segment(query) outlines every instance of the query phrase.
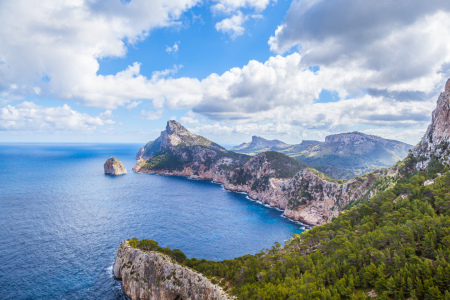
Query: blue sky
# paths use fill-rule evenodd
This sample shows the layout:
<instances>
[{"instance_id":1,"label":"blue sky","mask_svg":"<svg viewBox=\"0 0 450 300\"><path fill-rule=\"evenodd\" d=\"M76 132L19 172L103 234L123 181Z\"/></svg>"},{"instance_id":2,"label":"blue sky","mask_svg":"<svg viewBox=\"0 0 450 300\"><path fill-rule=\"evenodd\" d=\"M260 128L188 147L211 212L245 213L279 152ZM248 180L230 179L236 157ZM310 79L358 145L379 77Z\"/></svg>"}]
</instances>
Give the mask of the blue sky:
<instances>
[{"instance_id":1,"label":"blue sky","mask_svg":"<svg viewBox=\"0 0 450 300\"><path fill-rule=\"evenodd\" d=\"M144 143L157 137L168 119L176 119L192 131L224 145L235 145L249 140L253 134L299 144L302 139L323 140L326 135L356 130L416 144L426 130L437 98L450 74L450 44L440 37L450 35L450 5L444 1L434 0L426 5L419 1L369 0L362 3L357 0L298 0L291 1L247 0L198 1L194 0L122 1L56 1L46 0L36 4L20 0L12 2L0 2L0 16L2 20L0 52L0 139L4 142L129 142Z\"/></svg>"}]
</instances>

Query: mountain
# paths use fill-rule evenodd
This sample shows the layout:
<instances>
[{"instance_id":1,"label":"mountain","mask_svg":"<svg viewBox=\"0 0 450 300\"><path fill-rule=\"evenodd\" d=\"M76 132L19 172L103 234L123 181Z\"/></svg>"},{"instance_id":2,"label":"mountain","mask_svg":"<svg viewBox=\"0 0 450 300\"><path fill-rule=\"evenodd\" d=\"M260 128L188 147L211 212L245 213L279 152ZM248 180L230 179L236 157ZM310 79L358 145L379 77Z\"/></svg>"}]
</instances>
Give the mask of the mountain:
<instances>
[{"instance_id":1,"label":"mountain","mask_svg":"<svg viewBox=\"0 0 450 300\"><path fill-rule=\"evenodd\" d=\"M156 154L173 147L199 146L220 151L226 152L226 149L217 144L212 142L205 138L201 136L190 133L188 130L179 123L173 120L169 120L167 123L166 130L162 131L160 136L154 141L148 143L137 152L136 159L147 159L152 157Z\"/></svg>"},{"instance_id":2,"label":"mountain","mask_svg":"<svg viewBox=\"0 0 450 300\"><path fill-rule=\"evenodd\" d=\"M345 183L341 180L333 179L299 161L280 152L274 151L263 152L254 156L229 151L203 137L191 133L180 124L175 121L168 121L166 129L155 141L147 143L137 154L138 160L132 171L143 173L185 176L198 179L206 179L223 184L225 189L247 193L251 199L255 199L271 206L284 210L284 215L293 220L313 225L318 225L329 222L339 214L345 206L366 194L374 193L378 191L371 188L371 184L377 177L391 176L387 170L374 172L370 174L354 178Z\"/></svg>"},{"instance_id":3,"label":"mountain","mask_svg":"<svg viewBox=\"0 0 450 300\"><path fill-rule=\"evenodd\" d=\"M252 141L249 143L244 143L238 146L233 147L233 148L229 150L236 152L250 154L254 154L272 150L282 150L293 146L278 140L267 140L261 137L256 136L252 136Z\"/></svg>"},{"instance_id":4,"label":"mountain","mask_svg":"<svg viewBox=\"0 0 450 300\"><path fill-rule=\"evenodd\" d=\"M430 126L422 139L403 160L390 167L354 178L343 184L325 178L317 171L295 164L293 159L278 152L265 152L255 156L225 175L228 181L244 187L253 182L251 190L259 191L258 196L265 196L287 202L285 211L300 216L323 216L320 225L298 235L294 235L282 245L276 242L273 246L253 255L247 255L230 260L216 261L185 259L180 264L202 274L237 299L371 299L450 299L450 179L449 162L450 144L450 79L445 90L439 97ZM142 260L128 266L130 273L144 269L149 270L141 276L149 277L157 271L151 262ZM129 240L130 246L139 250L139 244L158 244L154 241ZM183 253L173 251L173 258L183 257ZM293 177L280 180L280 176L288 177L301 168ZM137 275L132 280L145 282L146 278L140 279ZM169 247L161 251L172 253ZM345 135L338 135L340 141ZM285 166L291 166L288 173Z\"/></svg>"},{"instance_id":5,"label":"mountain","mask_svg":"<svg viewBox=\"0 0 450 300\"><path fill-rule=\"evenodd\" d=\"M408 155L408 151L412 148L412 145L397 141L382 138L374 135L370 135L359 132L352 132L327 136L324 142L309 140L305 140L301 143L296 145L289 145L276 140L272 141L268 141L254 136L251 143L244 144L229 150L241 153L254 154L267 151L269 144L264 144L258 140L283 143L279 146L272 146L271 150L279 151L317 169L331 177L341 179L349 179L357 175L361 175L372 171L379 168L389 167Z\"/></svg>"},{"instance_id":6,"label":"mountain","mask_svg":"<svg viewBox=\"0 0 450 300\"><path fill-rule=\"evenodd\" d=\"M417 160L416 167L418 170L425 169L431 164L438 162L450 165L450 151L449 147L450 143L450 78L446 84L444 92L439 95L436 108L432 114L432 121L427 130L420 143L413 148L412 153Z\"/></svg>"}]
</instances>

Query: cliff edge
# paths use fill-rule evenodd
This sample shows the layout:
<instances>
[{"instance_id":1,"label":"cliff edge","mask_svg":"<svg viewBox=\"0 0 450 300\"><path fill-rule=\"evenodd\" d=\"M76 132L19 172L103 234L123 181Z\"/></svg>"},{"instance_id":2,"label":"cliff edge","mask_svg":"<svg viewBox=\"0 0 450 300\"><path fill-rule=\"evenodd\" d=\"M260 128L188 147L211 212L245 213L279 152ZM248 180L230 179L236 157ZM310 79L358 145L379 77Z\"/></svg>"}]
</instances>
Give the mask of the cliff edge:
<instances>
[{"instance_id":1,"label":"cliff edge","mask_svg":"<svg viewBox=\"0 0 450 300\"><path fill-rule=\"evenodd\" d=\"M145 251L132 247L128 241L123 241L119 246L115 255L113 270L115 278L122 280L124 292L133 300L214 300L227 300L232 299L218 286L213 284L204 276L192 270L177 263L167 255L154 251Z\"/></svg>"}]
</instances>

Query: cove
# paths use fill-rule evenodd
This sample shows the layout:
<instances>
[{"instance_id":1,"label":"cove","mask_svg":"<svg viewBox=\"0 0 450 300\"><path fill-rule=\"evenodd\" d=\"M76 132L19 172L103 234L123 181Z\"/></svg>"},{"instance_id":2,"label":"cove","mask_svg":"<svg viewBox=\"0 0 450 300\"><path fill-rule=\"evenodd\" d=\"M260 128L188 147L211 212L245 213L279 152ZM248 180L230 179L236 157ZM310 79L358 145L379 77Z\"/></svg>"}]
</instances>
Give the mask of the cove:
<instances>
[{"instance_id":1,"label":"cove","mask_svg":"<svg viewBox=\"0 0 450 300\"><path fill-rule=\"evenodd\" d=\"M120 282L113 279L111 270L115 251L122 240L132 237L154 239L163 247L179 248L189 257L203 258L211 260L231 259L238 256L256 253L265 248L270 248L276 240L281 243L295 233L302 233L303 227L282 217L281 212L247 199L245 194L226 191L220 185L205 181L176 177L132 173L131 169L135 162L135 153L139 148L140 144L0 144L0 240L0 254L3 260L0 266L1 299L128 299L122 292ZM103 174L103 162L113 155L123 162L129 173L122 176L107 176Z\"/></svg>"}]
</instances>

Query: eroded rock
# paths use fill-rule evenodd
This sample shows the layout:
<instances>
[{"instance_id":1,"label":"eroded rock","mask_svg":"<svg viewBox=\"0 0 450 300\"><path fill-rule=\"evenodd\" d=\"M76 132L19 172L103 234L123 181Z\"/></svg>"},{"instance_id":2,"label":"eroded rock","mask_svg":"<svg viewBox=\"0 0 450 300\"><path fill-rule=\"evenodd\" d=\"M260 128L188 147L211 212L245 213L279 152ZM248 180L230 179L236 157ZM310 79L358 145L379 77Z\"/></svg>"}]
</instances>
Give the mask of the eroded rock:
<instances>
[{"instance_id":1,"label":"eroded rock","mask_svg":"<svg viewBox=\"0 0 450 300\"><path fill-rule=\"evenodd\" d=\"M105 162L104 167L104 172L105 174L114 175L120 175L128 173L125 167L117 158L113 157L111 157Z\"/></svg>"},{"instance_id":2,"label":"eroded rock","mask_svg":"<svg viewBox=\"0 0 450 300\"><path fill-rule=\"evenodd\" d=\"M217 300L228 300L232 298L225 293L220 286L214 285L205 277L189 268L176 263L169 256L153 251L144 251L131 247L128 241L124 241L119 246L115 255L113 270L115 278L122 280L124 292L133 300Z\"/></svg>"}]
</instances>

